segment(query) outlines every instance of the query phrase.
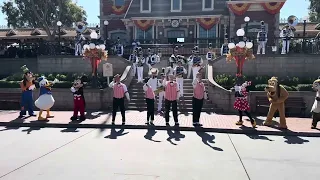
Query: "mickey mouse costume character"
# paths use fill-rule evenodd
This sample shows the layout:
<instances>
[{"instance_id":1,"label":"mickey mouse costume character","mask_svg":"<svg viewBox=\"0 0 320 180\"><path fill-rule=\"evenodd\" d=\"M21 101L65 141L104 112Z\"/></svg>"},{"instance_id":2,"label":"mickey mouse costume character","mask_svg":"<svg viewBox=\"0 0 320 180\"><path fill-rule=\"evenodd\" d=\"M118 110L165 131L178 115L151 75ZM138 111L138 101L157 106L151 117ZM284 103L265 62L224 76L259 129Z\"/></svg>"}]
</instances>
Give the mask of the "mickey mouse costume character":
<instances>
[{"instance_id":1,"label":"mickey mouse costume character","mask_svg":"<svg viewBox=\"0 0 320 180\"><path fill-rule=\"evenodd\" d=\"M242 85L241 82L242 78L240 77L238 77L236 85L234 88L235 90L235 95L236 99L234 103L234 107L239 113L239 121L235 124L238 125L243 125L243 119L242 121L243 112L248 116L251 122L253 128L257 127L256 126L256 121L252 118L250 113L249 112L250 108L248 100L248 94L247 87L251 85L251 82L245 81Z\"/></svg>"},{"instance_id":2,"label":"mickey mouse costume character","mask_svg":"<svg viewBox=\"0 0 320 180\"><path fill-rule=\"evenodd\" d=\"M80 112L80 116L79 120L82 121L83 121L86 119L85 114L85 103L84 90L84 85L87 81L87 77L86 76L82 76L82 77L76 80L75 80L73 85L70 89L73 94L74 100L74 110L73 115L70 119L73 121L77 120L78 118L78 112Z\"/></svg>"}]
</instances>

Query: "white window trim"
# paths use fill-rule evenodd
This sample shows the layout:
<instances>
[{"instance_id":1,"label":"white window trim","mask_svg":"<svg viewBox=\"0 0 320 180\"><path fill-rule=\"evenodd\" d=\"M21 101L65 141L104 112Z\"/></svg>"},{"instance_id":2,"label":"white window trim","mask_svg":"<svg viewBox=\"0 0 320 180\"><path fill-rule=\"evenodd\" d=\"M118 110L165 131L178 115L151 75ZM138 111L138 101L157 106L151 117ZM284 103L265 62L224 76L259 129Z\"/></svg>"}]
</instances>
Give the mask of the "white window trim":
<instances>
[{"instance_id":1,"label":"white window trim","mask_svg":"<svg viewBox=\"0 0 320 180\"><path fill-rule=\"evenodd\" d=\"M182 10L182 0L180 0L180 9L178 10L174 10L173 7L173 0L171 0L171 12L181 12Z\"/></svg>"},{"instance_id":2,"label":"white window trim","mask_svg":"<svg viewBox=\"0 0 320 180\"><path fill-rule=\"evenodd\" d=\"M134 26L134 39L137 39L137 28L139 27ZM150 28L152 29L152 39L154 39L154 30L155 26L154 25ZM146 39L146 34L144 30L144 39Z\"/></svg>"},{"instance_id":3,"label":"white window trim","mask_svg":"<svg viewBox=\"0 0 320 180\"><path fill-rule=\"evenodd\" d=\"M140 0L140 13L151 13L151 0L149 0L149 10L143 10L143 0Z\"/></svg>"},{"instance_id":4,"label":"white window trim","mask_svg":"<svg viewBox=\"0 0 320 180\"><path fill-rule=\"evenodd\" d=\"M205 0L202 0L202 11L209 11L214 10L214 0L211 0L212 4L211 2L211 7L209 8L205 8Z\"/></svg>"}]
</instances>

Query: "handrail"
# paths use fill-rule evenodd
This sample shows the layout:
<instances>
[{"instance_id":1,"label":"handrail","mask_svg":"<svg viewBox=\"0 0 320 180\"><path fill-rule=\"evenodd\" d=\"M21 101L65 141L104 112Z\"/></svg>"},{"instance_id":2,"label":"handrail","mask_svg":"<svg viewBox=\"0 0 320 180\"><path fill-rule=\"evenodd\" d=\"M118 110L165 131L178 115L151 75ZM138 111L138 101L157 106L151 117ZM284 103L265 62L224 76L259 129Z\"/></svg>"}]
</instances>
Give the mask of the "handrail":
<instances>
[{"instance_id":1,"label":"handrail","mask_svg":"<svg viewBox=\"0 0 320 180\"><path fill-rule=\"evenodd\" d=\"M211 85L227 92L231 92L231 90L228 90L221 86L214 80L213 73L213 66L208 64L207 73L208 81Z\"/></svg>"}]
</instances>

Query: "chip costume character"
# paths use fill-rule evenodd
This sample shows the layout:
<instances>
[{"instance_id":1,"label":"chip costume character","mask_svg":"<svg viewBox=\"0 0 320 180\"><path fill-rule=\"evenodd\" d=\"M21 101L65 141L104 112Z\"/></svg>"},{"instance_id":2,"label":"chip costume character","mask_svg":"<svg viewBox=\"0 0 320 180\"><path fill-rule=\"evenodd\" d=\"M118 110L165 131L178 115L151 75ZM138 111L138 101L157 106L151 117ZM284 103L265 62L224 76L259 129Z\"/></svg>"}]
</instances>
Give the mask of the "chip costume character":
<instances>
[{"instance_id":1,"label":"chip costume character","mask_svg":"<svg viewBox=\"0 0 320 180\"><path fill-rule=\"evenodd\" d=\"M30 116L37 116L34 114L33 107L33 103L34 105L33 98L33 90L37 89L36 88L35 85L35 81L32 72L30 72L28 68L25 65L20 68L22 69L24 73L22 82L20 83L20 87L22 91L22 93L20 103L21 110L20 113L19 118L21 118L26 115L26 110L28 110L29 117Z\"/></svg>"},{"instance_id":2,"label":"chip costume character","mask_svg":"<svg viewBox=\"0 0 320 180\"><path fill-rule=\"evenodd\" d=\"M268 84L265 90L267 92L267 96L270 103L269 111L265 123L264 121L264 125L268 126L272 124L272 120L276 111L278 110L279 111L280 121L280 128L285 129L287 129L285 114L285 100L288 98L289 94L285 88L281 85L279 84L277 79L276 77L272 77L272 78L268 80Z\"/></svg>"},{"instance_id":3,"label":"chip costume character","mask_svg":"<svg viewBox=\"0 0 320 180\"><path fill-rule=\"evenodd\" d=\"M258 33L257 35L258 47L257 54L260 54L262 50L262 54L265 54L265 49L267 41L267 32L265 26L264 21L261 21L261 29Z\"/></svg>"},{"instance_id":4,"label":"chip costume character","mask_svg":"<svg viewBox=\"0 0 320 180\"><path fill-rule=\"evenodd\" d=\"M317 124L320 120L320 78L319 78L313 82L313 88L316 92L316 95L314 103L311 109L312 115L312 123L311 128L314 129L317 127Z\"/></svg>"},{"instance_id":5,"label":"chip costume character","mask_svg":"<svg viewBox=\"0 0 320 180\"><path fill-rule=\"evenodd\" d=\"M251 82L247 82L247 81L242 84L241 81L242 77L238 77L236 86L234 87L236 100L235 99L234 106L234 107L237 111L238 109L239 117L239 121L237 121L236 125L243 125L243 119L242 121L243 113L243 112L248 116L251 122L253 128L257 127L256 126L256 122L252 117L249 111L250 111L250 107L248 99L248 94L247 87L251 85Z\"/></svg>"},{"instance_id":6,"label":"chip costume character","mask_svg":"<svg viewBox=\"0 0 320 180\"><path fill-rule=\"evenodd\" d=\"M84 94L84 84L86 83L87 79L87 77L86 76L82 76L82 77L76 80L75 81L73 85L70 89L73 94L74 106L73 115L70 119L73 121L78 120L78 113L80 113L79 121L83 121L86 119L85 114L85 106L86 106Z\"/></svg>"},{"instance_id":7,"label":"chip costume character","mask_svg":"<svg viewBox=\"0 0 320 180\"><path fill-rule=\"evenodd\" d=\"M58 80L53 81L55 82L50 82L43 76L38 79L40 90L39 97L35 102L35 106L40 109L40 111L38 116L38 120L46 120L49 118L55 117L50 115L50 110L54 104L55 102L55 101L52 95L52 89L51 89L54 83L58 81ZM42 117L43 110L47 112L46 118Z\"/></svg>"}]
</instances>

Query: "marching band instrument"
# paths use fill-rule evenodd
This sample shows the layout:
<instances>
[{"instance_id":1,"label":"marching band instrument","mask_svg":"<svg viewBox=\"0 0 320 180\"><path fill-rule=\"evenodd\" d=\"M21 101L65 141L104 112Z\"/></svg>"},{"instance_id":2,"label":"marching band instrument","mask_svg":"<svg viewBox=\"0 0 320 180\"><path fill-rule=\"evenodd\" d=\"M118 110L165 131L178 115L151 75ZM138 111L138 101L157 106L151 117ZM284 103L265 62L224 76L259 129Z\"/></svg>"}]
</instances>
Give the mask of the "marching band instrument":
<instances>
[{"instance_id":1,"label":"marching band instrument","mask_svg":"<svg viewBox=\"0 0 320 180\"><path fill-rule=\"evenodd\" d=\"M162 80L158 80L158 84L160 84L160 85L154 92L157 96L159 93L164 91L165 89L165 87L163 85L163 80L161 79Z\"/></svg>"},{"instance_id":2,"label":"marching band instrument","mask_svg":"<svg viewBox=\"0 0 320 180\"><path fill-rule=\"evenodd\" d=\"M158 68L151 68L148 73L149 75L158 76L158 72L159 72Z\"/></svg>"},{"instance_id":3,"label":"marching band instrument","mask_svg":"<svg viewBox=\"0 0 320 180\"><path fill-rule=\"evenodd\" d=\"M188 59L181 55L177 55L177 59L179 60L179 59L183 60L183 63L186 64L188 63Z\"/></svg>"},{"instance_id":4,"label":"marching band instrument","mask_svg":"<svg viewBox=\"0 0 320 180\"><path fill-rule=\"evenodd\" d=\"M178 67L176 67L176 78L182 78L184 73L184 67L180 66Z\"/></svg>"}]
</instances>

